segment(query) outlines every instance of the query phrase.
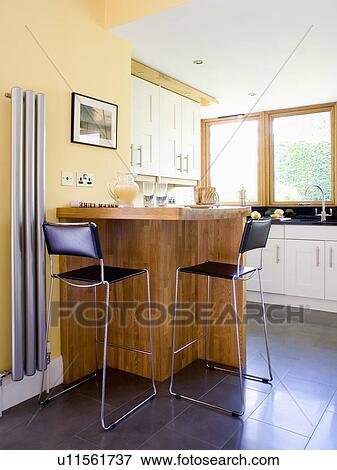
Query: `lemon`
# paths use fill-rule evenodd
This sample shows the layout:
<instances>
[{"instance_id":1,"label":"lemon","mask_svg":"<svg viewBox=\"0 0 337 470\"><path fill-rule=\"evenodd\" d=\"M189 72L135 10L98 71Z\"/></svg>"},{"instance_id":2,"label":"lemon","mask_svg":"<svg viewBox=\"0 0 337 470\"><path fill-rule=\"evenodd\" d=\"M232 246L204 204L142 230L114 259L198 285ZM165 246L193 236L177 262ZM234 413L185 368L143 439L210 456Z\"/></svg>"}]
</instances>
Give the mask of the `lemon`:
<instances>
[{"instance_id":1,"label":"lemon","mask_svg":"<svg viewBox=\"0 0 337 470\"><path fill-rule=\"evenodd\" d=\"M284 215L284 211L281 209L277 209L273 212L276 214L282 216Z\"/></svg>"},{"instance_id":2,"label":"lemon","mask_svg":"<svg viewBox=\"0 0 337 470\"><path fill-rule=\"evenodd\" d=\"M261 218L261 214L257 211L253 211L251 214L251 218L254 220L259 220Z\"/></svg>"}]
</instances>

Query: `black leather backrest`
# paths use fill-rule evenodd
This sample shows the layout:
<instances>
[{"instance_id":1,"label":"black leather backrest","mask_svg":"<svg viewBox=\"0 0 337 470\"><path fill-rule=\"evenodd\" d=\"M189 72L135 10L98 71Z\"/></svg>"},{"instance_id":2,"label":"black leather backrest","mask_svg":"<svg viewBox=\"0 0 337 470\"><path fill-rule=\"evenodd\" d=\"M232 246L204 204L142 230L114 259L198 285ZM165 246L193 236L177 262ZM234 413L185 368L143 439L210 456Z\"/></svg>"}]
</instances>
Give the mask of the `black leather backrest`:
<instances>
[{"instance_id":1,"label":"black leather backrest","mask_svg":"<svg viewBox=\"0 0 337 470\"><path fill-rule=\"evenodd\" d=\"M242 254L248 251L259 248L264 248L267 242L271 226L271 219L265 220L251 220L246 223L242 238L240 247L239 252Z\"/></svg>"},{"instance_id":2,"label":"black leather backrest","mask_svg":"<svg viewBox=\"0 0 337 470\"><path fill-rule=\"evenodd\" d=\"M45 222L43 225L43 229L48 252L51 255L59 255L80 256L97 259L103 259L99 238L97 226L93 223L74 224L60 223L51 223Z\"/></svg>"}]
</instances>

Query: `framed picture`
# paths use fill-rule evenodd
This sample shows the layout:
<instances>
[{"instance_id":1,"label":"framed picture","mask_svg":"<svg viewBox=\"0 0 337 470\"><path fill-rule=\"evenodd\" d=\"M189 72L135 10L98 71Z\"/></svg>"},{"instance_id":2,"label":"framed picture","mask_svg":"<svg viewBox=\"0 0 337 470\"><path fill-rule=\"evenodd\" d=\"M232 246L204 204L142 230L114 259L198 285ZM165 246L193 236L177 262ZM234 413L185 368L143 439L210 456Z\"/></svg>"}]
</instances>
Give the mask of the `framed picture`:
<instances>
[{"instance_id":1,"label":"framed picture","mask_svg":"<svg viewBox=\"0 0 337 470\"><path fill-rule=\"evenodd\" d=\"M117 105L73 92L72 95L72 119L71 142L79 143L113 149L117 149L117 133L118 107Z\"/></svg>"}]
</instances>

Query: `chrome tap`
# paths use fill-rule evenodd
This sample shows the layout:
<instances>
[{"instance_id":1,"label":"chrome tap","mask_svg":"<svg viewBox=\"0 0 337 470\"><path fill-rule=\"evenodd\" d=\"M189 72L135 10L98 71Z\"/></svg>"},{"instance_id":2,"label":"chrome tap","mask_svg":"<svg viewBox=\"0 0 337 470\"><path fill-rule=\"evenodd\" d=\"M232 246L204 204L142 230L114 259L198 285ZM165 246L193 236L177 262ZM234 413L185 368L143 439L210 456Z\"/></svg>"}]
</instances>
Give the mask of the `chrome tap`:
<instances>
[{"instance_id":1,"label":"chrome tap","mask_svg":"<svg viewBox=\"0 0 337 470\"><path fill-rule=\"evenodd\" d=\"M314 184L307 187L305 192L305 196L307 196L308 192L313 188L317 188L321 193L322 199L322 207L321 214L316 214L321 216L321 222L325 222L327 219L326 206L325 195L323 190L321 186L316 184Z\"/></svg>"}]
</instances>

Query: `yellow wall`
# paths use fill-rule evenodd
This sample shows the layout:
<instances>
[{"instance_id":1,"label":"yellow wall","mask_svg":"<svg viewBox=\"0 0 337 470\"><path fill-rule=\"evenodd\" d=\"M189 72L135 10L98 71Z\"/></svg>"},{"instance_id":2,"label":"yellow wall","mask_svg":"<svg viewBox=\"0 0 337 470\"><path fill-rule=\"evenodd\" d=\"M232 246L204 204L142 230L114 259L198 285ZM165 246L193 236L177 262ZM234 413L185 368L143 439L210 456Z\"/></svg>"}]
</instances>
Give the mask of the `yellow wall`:
<instances>
[{"instance_id":1,"label":"yellow wall","mask_svg":"<svg viewBox=\"0 0 337 470\"><path fill-rule=\"evenodd\" d=\"M101 3L97 7L100 14L104 13L104 25L108 28L120 25L158 12L178 5L191 2L189 0L106 0L105 7L105 12Z\"/></svg>"},{"instance_id":2,"label":"yellow wall","mask_svg":"<svg viewBox=\"0 0 337 470\"><path fill-rule=\"evenodd\" d=\"M119 112L118 150L125 160L129 161L130 131L130 68L131 46L102 28L92 12L97 0L0 0L0 169L1 207L0 230L0 370L11 366L10 353L11 334L10 321L10 240L9 236L10 226L10 101L3 96L13 85L42 92L47 95L47 219L55 219L55 208L69 203L71 199L102 201L107 201L106 183L115 176L115 172L124 169L114 151L70 143L71 91L31 36L25 26L29 27L51 59L67 80L74 91L118 104ZM62 169L70 171L85 170L95 173L96 181L94 189L60 187L60 174ZM60 353L59 336L57 329L52 336L52 350L54 358Z\"/></svg>"}]
</instances>

